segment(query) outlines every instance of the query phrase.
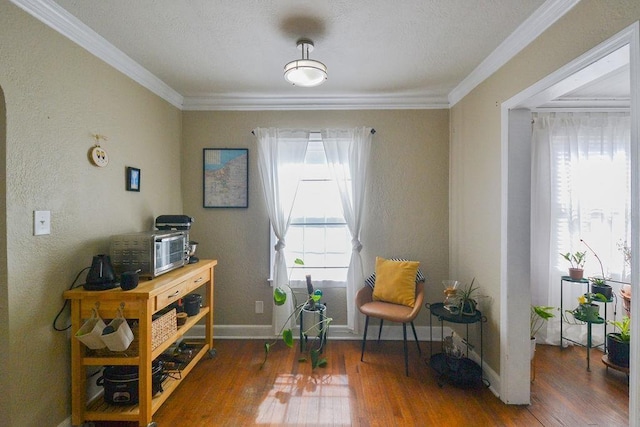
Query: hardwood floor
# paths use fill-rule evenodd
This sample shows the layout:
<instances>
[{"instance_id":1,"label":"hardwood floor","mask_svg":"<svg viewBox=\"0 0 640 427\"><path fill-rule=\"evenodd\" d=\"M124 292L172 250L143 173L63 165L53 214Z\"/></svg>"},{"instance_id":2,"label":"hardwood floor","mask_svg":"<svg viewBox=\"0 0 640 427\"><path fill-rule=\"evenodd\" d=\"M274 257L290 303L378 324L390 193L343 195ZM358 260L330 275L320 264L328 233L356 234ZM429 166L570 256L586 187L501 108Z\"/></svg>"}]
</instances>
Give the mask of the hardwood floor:
<instances>
[{"instance_id":1,"label":"hardwood floor","mask_svg":"<svg viewBox=\"0 0 640 427\"><path fill-rule=\"evenodd\" d=\"M592 372L586 372L586 354L584 348L572 347L562 350L558 347L538 346L536 358L536 378L532 385L532 404L523 406L505 405L487 388L462 389L446 384L440 389L435 372L426 363L429 353L429 342L421 343L423 354L419 356L414 345L410 347L410 377L405 377L402 342L368 342L364 363L360 361L360 341L330 341L325 354L329 365L312 371L310 364L297 362L299 351L286 348L280 341L273 350L264 368L260 369L263 356L263 341L216 340L217 357L200 362L171 397L153 416L159 427L180 426L442 426L628 426L628 385L626 375L612 370L607 371L600 360L601 352L592 349ZM95 424L100 427L118 424Z\"/></svg>"}]
</instances>

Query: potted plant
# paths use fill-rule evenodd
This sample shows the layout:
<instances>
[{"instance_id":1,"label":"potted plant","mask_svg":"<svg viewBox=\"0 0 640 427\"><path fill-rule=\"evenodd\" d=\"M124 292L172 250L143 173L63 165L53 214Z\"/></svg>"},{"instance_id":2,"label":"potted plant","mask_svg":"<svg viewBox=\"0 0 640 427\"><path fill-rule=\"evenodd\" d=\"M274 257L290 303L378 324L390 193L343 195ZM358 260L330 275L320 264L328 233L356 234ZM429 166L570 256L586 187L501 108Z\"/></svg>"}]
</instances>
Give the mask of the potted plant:
<instances>
[{"instance_id":1,"label":"potted plant","mask_svg":"<svg viewBox=\"0 0 640 427\"><path fill-rule=\"evenodd\" d=\"M533 306L532 304L530 315L530 324L531 354L531 358L533 358L535 350L536 340L535 336L544 324L547 321L555 316L553 312L555 308L551 306Z\"/></svg>"},{"instance_id":2,"label":"potted plant","mask_svg":"<svg viewBox=\"0 0 640 427\"><path fill-rule=\"evenodd\" d=\"M599 304L594 303L594 301L607 302L607 299L603 294L588 292L578 298L578 306L572 310L565 310L569 313L572 314L575 319L582 322L596 322L600 319L599 314Z\"/></svg>"},{"instance_id":3,"label":"potted plant","mask_svg":"<svg viewBox=\"0 0 640 427\"><path fill-rule=\"evenodd\" d=\"M477 308L477 299L479 296L475 294L478 292L479 288L477 287L474 288L474 284L475 278L473 278L471 283L468 287L460 289L457 294L458 300L458 312L462 315L466 315L471 316L475 315Z\"/></svg>"},{"instance_id":4,"label":"potted plant","mask_svg":"<svg viewBox=\"0 0 640 427\"><path fill-rule=\"evenodd\" d=\"M606 283L606 277L604 271L603 265L599 257L595 251L582 239L580 239L583 244L593 253L597 260L600 266L601 272L601 277L590 277L589 280L591 284L591 292L603 294L607 299L607 300L611 300L612 296L612 287Z\"/></svg>"},{"instance_id":5,"label":"potted plant","mask_svg":"<svg viewBox=\"0 0 640 427\"><path fill-rule=\"evenodd\" d=\"M288 284L286 285L289 289L294 300L294 309L285 322L279 334L286 345L291 348L293 347L293 333L291 329L286 326L293 317L297 321L304 313L321 314L320 319L316 322L305 328L301 335L306 343L310 332L316 332L314 341L318 344L315 348L312 344L308 349L313 369L319 366L325 366L327 362L326 358L320 358L325 342L327 330L332 319L324 316L327 306L319 302L323 294L320 289L314 290L312 285L310 276L306 276L307 286L307 294L303 302L299 303L295 293ZM285 290L280 287L276 287L273 294L274 304L278 306L284 305L287 298L287 294ZM266 342L264 346L265 353L264 358L260 368L266 363L271 347L277 343L277 339L271 342ZM299 258L294 261L295 264L304 265L304 262ZM300 362L306 361L306 357L299 357ZM301 342L301 351L303 350L303 346Z\"/></svg>"},{"instance_id":6,"label":"potted plant","mask_svg":"<svg viewBox=\"0 0 640 427\"><path fill-rule=\"evenodd\" d=\"M579 280L583 278L584 272L583 268L586 260L586 252L577 251L573 253L568 252L559 254L570 263L569 272L569 276L574 280Z\"/></svg>"},{"instance_id":7,"label":"potted plant","mask_svg":"<svg viewBox=\"0 0 640 427\"><path fill-rule=\"evenodd\" d=\"M600 277L590 277L589 280L591 284L591 293L603 295L607 300L607 301L611 300L613 292L611 286L607 284L605 279Z\"/></svg>"},{"instance_id":8,"label":"potted plant","mask_svg":"<svg viewBox=\"0 0 640 427\"><path fill-rule=\"evenodd\" d=\"M536 306L532 305L530 311L530 359L532 362L531 381L533 382L535 378L535 366L533 363L536 347L536 338L535 336L544 324L547 321L555 316L553 312L556 307L546 306Z\"/></svg>"},{"instance_id":9,"label":"potted plant","mask_svg":"<svg viewBox=\"0 0 640 427\"><path fill-rule=\"evenodd\" d=\"M629 368L630 334L630 319L628 316L624 316L620 321L609 321L607 322L616 328L616 332L607 333L607 349L609 361L613 364L622 367Z\"/></svg>"}]
</instances>

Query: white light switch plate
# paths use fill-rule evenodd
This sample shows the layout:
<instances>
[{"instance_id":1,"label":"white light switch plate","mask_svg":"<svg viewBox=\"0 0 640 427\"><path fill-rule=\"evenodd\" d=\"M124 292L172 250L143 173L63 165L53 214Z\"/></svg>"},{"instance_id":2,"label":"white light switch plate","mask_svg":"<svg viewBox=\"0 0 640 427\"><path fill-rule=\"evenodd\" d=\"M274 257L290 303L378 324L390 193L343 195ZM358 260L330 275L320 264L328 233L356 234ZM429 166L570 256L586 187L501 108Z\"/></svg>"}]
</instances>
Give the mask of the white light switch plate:
<instances>
[{"instance_id":1,"label":"white light switch plate","mask_svg":"<svg viewBox=\"0 0 640 427\"><path fill-rule=\"evenodd\" d=\"M51 218L50 211L34 211L34 235L47 235L51 233Z\"/></svg>"}]
</instances>

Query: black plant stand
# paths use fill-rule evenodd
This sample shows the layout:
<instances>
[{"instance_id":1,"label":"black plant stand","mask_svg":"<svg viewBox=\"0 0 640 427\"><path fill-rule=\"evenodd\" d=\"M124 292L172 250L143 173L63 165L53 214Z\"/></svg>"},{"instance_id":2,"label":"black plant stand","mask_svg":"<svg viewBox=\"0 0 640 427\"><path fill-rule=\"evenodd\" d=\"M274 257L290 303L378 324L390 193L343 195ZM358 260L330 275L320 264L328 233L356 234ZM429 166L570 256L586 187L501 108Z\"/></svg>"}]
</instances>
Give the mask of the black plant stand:
<instances>
[{"instance_id":1,"label":"black plant stand","mask_svg":"<svg viewBox=\"0 0 640 427\"><path fill-rule=\"evenodd\" d=\"M327 338L327 327L325 326L326 316L326 303L315 303L315 310L310 310L305 307L302 311L300 315L300 330L299 334L300 346L300 352L304 352L306 350L308 338L304 333L304 314L306 313L315 315L317 314L319 318L319 322L322 322L320 328L320 334L318 338L320 341L320 353L322 353L326 344Z\"/></svg>"},{"instance_id":2,"label":"black plant stand","mask_svg":"<svg viewBox=\"0 0 640 427\"><path fill-rule=\"evenodd\" d=\"M430 339L431 343L429 364L439 375L438 384L441 388L445 382L460 387L478 387L483 385L482 369L483 359L483 329L482 324L488 320L477 309L473 315L452 314L449 310L445 309L443 303L426 303L426 308L430 310L429 322L430 330ZM442 352L433 355L433 349L432 316L437 317L441 325L441 334L443 342L444 340L444 321L466 325L466 341L468 344L469 329L469 325L479 323L480 333L480 365L468 358L469 346L467 343L466 356L459 358L451 357Z\"/></svg>"}]
</instances>

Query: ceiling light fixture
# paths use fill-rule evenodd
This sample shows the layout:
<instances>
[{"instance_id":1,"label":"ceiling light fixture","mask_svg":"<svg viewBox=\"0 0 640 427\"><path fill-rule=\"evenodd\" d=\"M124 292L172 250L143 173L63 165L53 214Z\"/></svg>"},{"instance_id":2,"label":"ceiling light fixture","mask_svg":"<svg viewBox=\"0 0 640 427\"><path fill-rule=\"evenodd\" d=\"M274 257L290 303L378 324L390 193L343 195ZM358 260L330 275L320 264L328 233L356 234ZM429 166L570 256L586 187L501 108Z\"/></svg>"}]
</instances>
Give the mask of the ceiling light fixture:
<instances>
[{"instance_id":1,"label":"ceiling light fixture","mask_svg":"<svg viewBox=\"0 0 640 427\"><path fill-rule=\"evenodd\" d=\"M313 87L322 84L327 78L327 67L321 62L309 59L309 52L313 51L314 45L312 41L307 39L301 39L297 41L297 46L302 50L302 59L292 61L285 65L284 70L284 76L287 81L295 86L308 87Z\"/></svg>"}]
</instances>

